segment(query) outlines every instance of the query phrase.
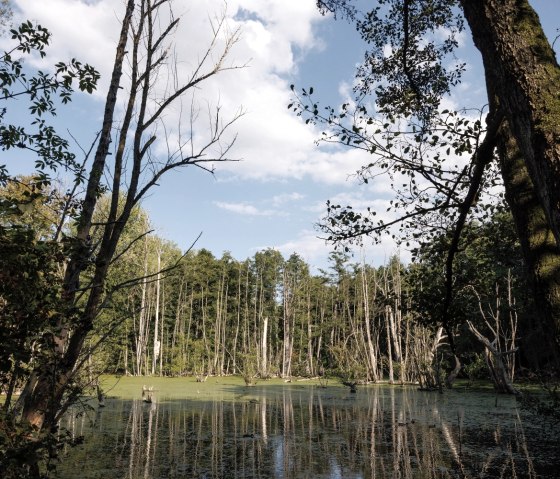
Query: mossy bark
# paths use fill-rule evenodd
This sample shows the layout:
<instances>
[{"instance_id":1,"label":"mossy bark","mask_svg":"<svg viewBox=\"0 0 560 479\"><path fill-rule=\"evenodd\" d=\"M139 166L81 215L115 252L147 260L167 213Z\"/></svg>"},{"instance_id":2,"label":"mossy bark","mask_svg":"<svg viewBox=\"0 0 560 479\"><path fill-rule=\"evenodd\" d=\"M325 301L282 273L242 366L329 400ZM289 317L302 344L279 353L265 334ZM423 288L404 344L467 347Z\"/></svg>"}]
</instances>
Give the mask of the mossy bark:
<instances>
[{"instance_id":1,"label":"mossy bark","mask_svg":"<svg viewBox=\"0 0 560 479\"><path fill-rule=\"evenodd\" d=\"M490 77L499 108L503 111L523 157L529 175L556 242L560 245L560 69L553 50L544 33L538 17L527 0L461 0L465 17L471 29L475 45L480 50L488 83Z\"/></svg>"},{"instance_id":2,"label":"mossy bark","mask_svg":"<svg viewBox=\"0 0 560 479\"><path fill-rule=\"evenodd\" d=\"M536 317L531 327L531 334L523 336L524 349L530 357L533 366L537 367L543 362L552 362L558 365L560 361L560 250L550 229L525 165L524 159L506 123L501 131L498 147L500 165L506 192L506 199L511 209L518 234L534 302Z\"/></svg>"},{"instance_id":3,"label":"mossy bark","mask_svg":"<svg viewBox=\"0 0 560 479\"><path fill-rule=\"evenodd\" d=\"M497 144L507 201L513 214L533 294L536 317L532 327L534 337L525 349L540 351L537 360L559 364L560 348L560 70L553 51L543 31L538 17L527 0L461 0L465 17L471 29L475 44L482 54L491 113L495 115L499 111L505 116ZM540 343L541 349L533 347Z\"/></svg>"}]
</instances>

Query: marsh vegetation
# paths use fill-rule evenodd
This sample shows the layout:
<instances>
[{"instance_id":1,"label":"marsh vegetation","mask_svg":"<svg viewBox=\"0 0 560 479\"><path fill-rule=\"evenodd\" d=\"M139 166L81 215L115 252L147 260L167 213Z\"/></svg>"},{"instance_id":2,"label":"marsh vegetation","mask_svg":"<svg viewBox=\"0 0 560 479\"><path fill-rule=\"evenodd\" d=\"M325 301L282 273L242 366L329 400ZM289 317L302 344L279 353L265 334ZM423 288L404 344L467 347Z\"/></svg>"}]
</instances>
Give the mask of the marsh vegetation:
<instances>
[{"instance_id":1,"label":"marsh vegetation","mask_svg":"<svg viewBox=\"0 0 560 479\"><path fill-rule=\"evenodd\" d=\"M557 447L558 430L538 421L519 409L515 398L486 391L451 391L443 395L422 391L410 386L373 385L360 387L357 394L351 394L347 388L335 384L323 389L312 382L284 383L275 379L248 389L240 378L210 378L204 383L196 383L194 379L154 380L155 400L148 405L141 400L141 386L138 378L124 378L113 390L114 396L106 401L107 406L79 416L68 414L62 424L75 435L84 435L86 439L83 445L67 450L57 476L62 478L93 478L234 478L238 477L287 478L446 478L505 477L554 478L560 457ZM107 386L115 383L112 379L105 382Z\"/></svg>"}]
</instances>

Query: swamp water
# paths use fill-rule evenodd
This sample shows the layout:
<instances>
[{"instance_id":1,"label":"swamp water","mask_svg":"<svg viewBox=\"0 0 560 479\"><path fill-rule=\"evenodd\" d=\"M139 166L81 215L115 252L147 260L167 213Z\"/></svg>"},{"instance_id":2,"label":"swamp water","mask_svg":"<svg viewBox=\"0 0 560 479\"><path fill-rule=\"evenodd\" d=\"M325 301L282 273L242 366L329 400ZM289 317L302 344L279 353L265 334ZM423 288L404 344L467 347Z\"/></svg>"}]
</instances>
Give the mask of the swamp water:
<instances>
[{"instance_id":1,"label":"swamp water","mask_svg":"<svg viewBox=\"0 0 560 479\"><path fill-rule=\"evenodd\" d=\"M56 477L63 478L120 478L124 479L175 478L380 478L560 478L560 447L558 430L517 409L515 398L471 391L438 393L418 391L415 387L364 386L355 394L340 386L319 387L308 384L263 383L251 388L240 385L235 379L195 383L176 380L168 393L156 386L153 403L144 403L140 397L141 386L137 385L138 398L132 400L106 399L106 407L77 417L69 414L63 425L74 434L85 436L85 444L67 451Z\"/></svg>"}]
</instances>

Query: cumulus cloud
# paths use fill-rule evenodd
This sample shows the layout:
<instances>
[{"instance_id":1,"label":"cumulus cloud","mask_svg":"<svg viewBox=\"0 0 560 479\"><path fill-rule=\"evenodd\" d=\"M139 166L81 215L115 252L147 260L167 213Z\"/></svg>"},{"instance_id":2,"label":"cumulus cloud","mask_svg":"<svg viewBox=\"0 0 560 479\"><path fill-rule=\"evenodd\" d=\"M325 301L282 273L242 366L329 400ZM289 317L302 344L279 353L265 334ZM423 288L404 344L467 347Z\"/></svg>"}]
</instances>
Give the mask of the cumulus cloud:
<instances>
[{"instance_id":1,"label":"cumulus cloud","mask_svg":"<svg viewBox=\"0 0 560 479\"><path fill-rule=\"evenodd\" d=\"M315 142L320 133L285 108L290 101L289 83L298 70L298 62L306 52L324 47L314 28L325 19L317 11L314 0L287 2L283 0L229 0L227 4L227 26L229 33L240 27L241 37L230 54L227 65L249 65L245 68L225 72L210 79L195 93L199 114L194 124L195 138L203 141L209 125L206 113L219 105L224 122L233 117L241 106L246 114L236 123L225 141L237 138L230 156L242 161L218 165L220 170L239 179L282 180L307 178L319 183L340 184L365 161L363 153L358 151L317 149ZM19 19L33 19L48 27L54 33L46 64L75 57L96 67L103 74L97 95L100 100L104 98L110 75L125 1L108 0L16 0ZM211 24L225 7L221 0L200 0L186 3L175 1L176 13L182 16L172 50L177 59L179 75L185 78L192 72L208 46L212 29ZM180 113L190 112L190 97L166 116L166 129L171 144L180 144L178 125ZM168 145L162 143L159 152L165 153ZM183 129L187 129L188 119L184 118Z\"/></svg>"},{"instance_id":2,"label":"cumulus cloud","mask_svg":"<svg viewBox=\"0 0 560 479\"><path fill-rule=\"evenodd\" d=\"M282 253L285 258L294 253L300 255L308 264L315 265L323 265L323 269L328 263L328 258L333 249L332 245L315 232L310 230L303 230L296 238L281 244L269 245ZM398 255L403 262L407 263L411 261L411 256L408 250L398 248L390 237L383 237L379 243L374 244L371 242L365 241L361 247L349 247L350 262L360 263L363 262L374 265L385 264L391 256Z\"/></svg>"},{"instance_id":3,"label":"cumulus cloud","mask_svg":"<svg viewBox=\"0 0 560 479\"><path fill-rule=\"evenodd\" d=\"M44 61L36 58L32 63L38 66L52 65L56 61L67 61L72 58L76 58L85 63L90 63L103 75L97 95L104 98L115 53L116 44L120 30L120 22L124 9L124 2L116 2L108 0L90 1L68 0L14 0L15 10L14 23L25 20L32 20L49 29L52 34L47 57Z\"/></svg>"},{"instance_id":4,"label":"cumulus cloud","mask_svg":"<svg viewBox=\"0 0 560 479\"><path fill-rule=\"evenodd\" d=\"M248 201L240 202L229 202L215 201L214 205L221 209L245 216L281 216L286 217L290 215L285 209L287 204L303 200L305 196L296 192L290 193L283 193L272 197L272 198L259 201L260 207L255 206L252 202ZM263 208L262 205L271 205L267 208Z\"/></svg>"},{"instance_id":5,"label":"cumulus cloud","mask_svg":"<svg viewBox=\"0 0 560 479\"><path fill-rule=\"evenodd\" d=\"M281 252L286 257L293 253L297 253L307 262L311 264L316 264L325 263L328 256L332 248L325 240L318 237L317 233L311 230L302 230L297 238L286 242L282 244L274 245L274 248Z\"/></svg>"},{"instance_id":6,"label":"cumulus cloud","mask_svg":"<svg viewBox=\"0 0 560 479\"><path fill-rule=\"evenodd\" d=\"M226 66L248 65L244 68L229 70L209 79L189 97L168 112L165 128L170 145L180 144L179 117L184 113L182 127L188 139L191 133L188 118L192 105L198 114L193 123L193 141L203 140L208 128L208 117L219 104L222 117L226 121L242 108L245 113L233 126L232 133L224 141L236 140L229 156L240 161L216 165L222 180L286 182L292 180L307 180L331 191L352 188L356 182L350 176L371 158L368 154L359 150L324 146L318 148L315 143L321 132L287 109L291 94L289 87L307 53L325 47L316 34L316 27L325 20L317 11L315 0L286 1L282 0L227 0L227 33L240 29L241 37L229 55ZM120 0L14 0L18 13L17 20L32 19L49 28L53 35L47 58L41 65L51 65L57 61L75 58L93 65L101 72L102 77L96 97L98 110L92 107L92 115L100 116L111 72L125 1ZM176 61L180 81L188 77L203 56L211 38L212 24L224 9L223 0L194 0L189 2L175 1L176 13L182 17L171 51ZM326 197L319 203L305 206L303 200L310 202L311 193L288 192L275 195L258 203L248 195L246 201L233 202L223 201L213 203L216 208L253 218L291 215L287 206L295 204L302 210L313 208L319 217L324 214ZM277 248L288 255L295 250L309 261L327 257L331 248L310 229L304 229L295 239L278 242ZM348 196L349 203L372 206L373 190L368 186L362 193ZM339 94L347 98L352 84L342 84ZM156 152L165 155L169 144L162 142ZM387 188L383 181L374 185L380 192ZM165 88L168 84L163 76L158 88Z\"/></svg>"}]
</instances>

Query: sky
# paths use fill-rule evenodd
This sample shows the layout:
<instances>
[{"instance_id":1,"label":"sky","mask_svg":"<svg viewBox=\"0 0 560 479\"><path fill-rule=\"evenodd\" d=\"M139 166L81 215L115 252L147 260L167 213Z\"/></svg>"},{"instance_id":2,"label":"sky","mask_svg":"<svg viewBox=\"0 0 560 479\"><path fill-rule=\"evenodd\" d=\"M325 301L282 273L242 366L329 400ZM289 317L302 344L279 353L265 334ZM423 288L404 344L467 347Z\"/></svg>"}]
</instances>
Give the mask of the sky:
<instances>
[{"instance_id":1,"label":"sky","mask_svg":"<svg viewBox=\"0 0 560 479\"><path fill-rule=\"evenodd\" d=\"M218 258L225 250L241 261L266 248L276 248L287 258L294 251L315 268L325 268L332 247L321 238L315 226L326 213L326 201L359 206L371 205L383 212L392 197L384 178L360 186L352 173L369 160L368 155L356 150L316 145L321 129L304 122L287 108L291 98L290 84L306 88L312 86L322 105L338 105L346 100L351 90L355 68L362 59L364 46L354 29L344 21L320 16L314 0L210 0L175 0L175 14L182 17L175 38L174 50L182 72L188 72L202 55L209 39L211 21L225 9L228 28L240 28L241 37L229 55L230 65L247 65L214 77L197 92L197 97L212 107L219 104L224 115L233 115L241 107L245 113L232 127L236 139L229 156L237 161L217 164L213 174L191 167L167 174L143 203L158 235L174 242L184 251L202 233L194 248L209 248ZM124 5L124 0L15 0L15 22L30 18L46 27L54 34L45 63L35 62L40 67L73 58L92 64L101 72L102 78L98 90L92 97L76 95L71 105L60 110L57 122L75 138L82 148L89 146L100 128L104 102ZM457 57L468 65L462 84L446 102L452 107L481 107L485 102L483 74L478 53L471 44L470 32L461 35ZM407 261L410 253L387 239L377 246L366 240L363 249L355 251L355 260L380 265L396 252ZM557 0L532 0L532 4L539 14L547 35L553 40L560 25L560 11ZM25 166L12 160L7 164L14 175ZM176 118L173 113L169 115L170 131Z\"/></svg>"}]
</instances>

